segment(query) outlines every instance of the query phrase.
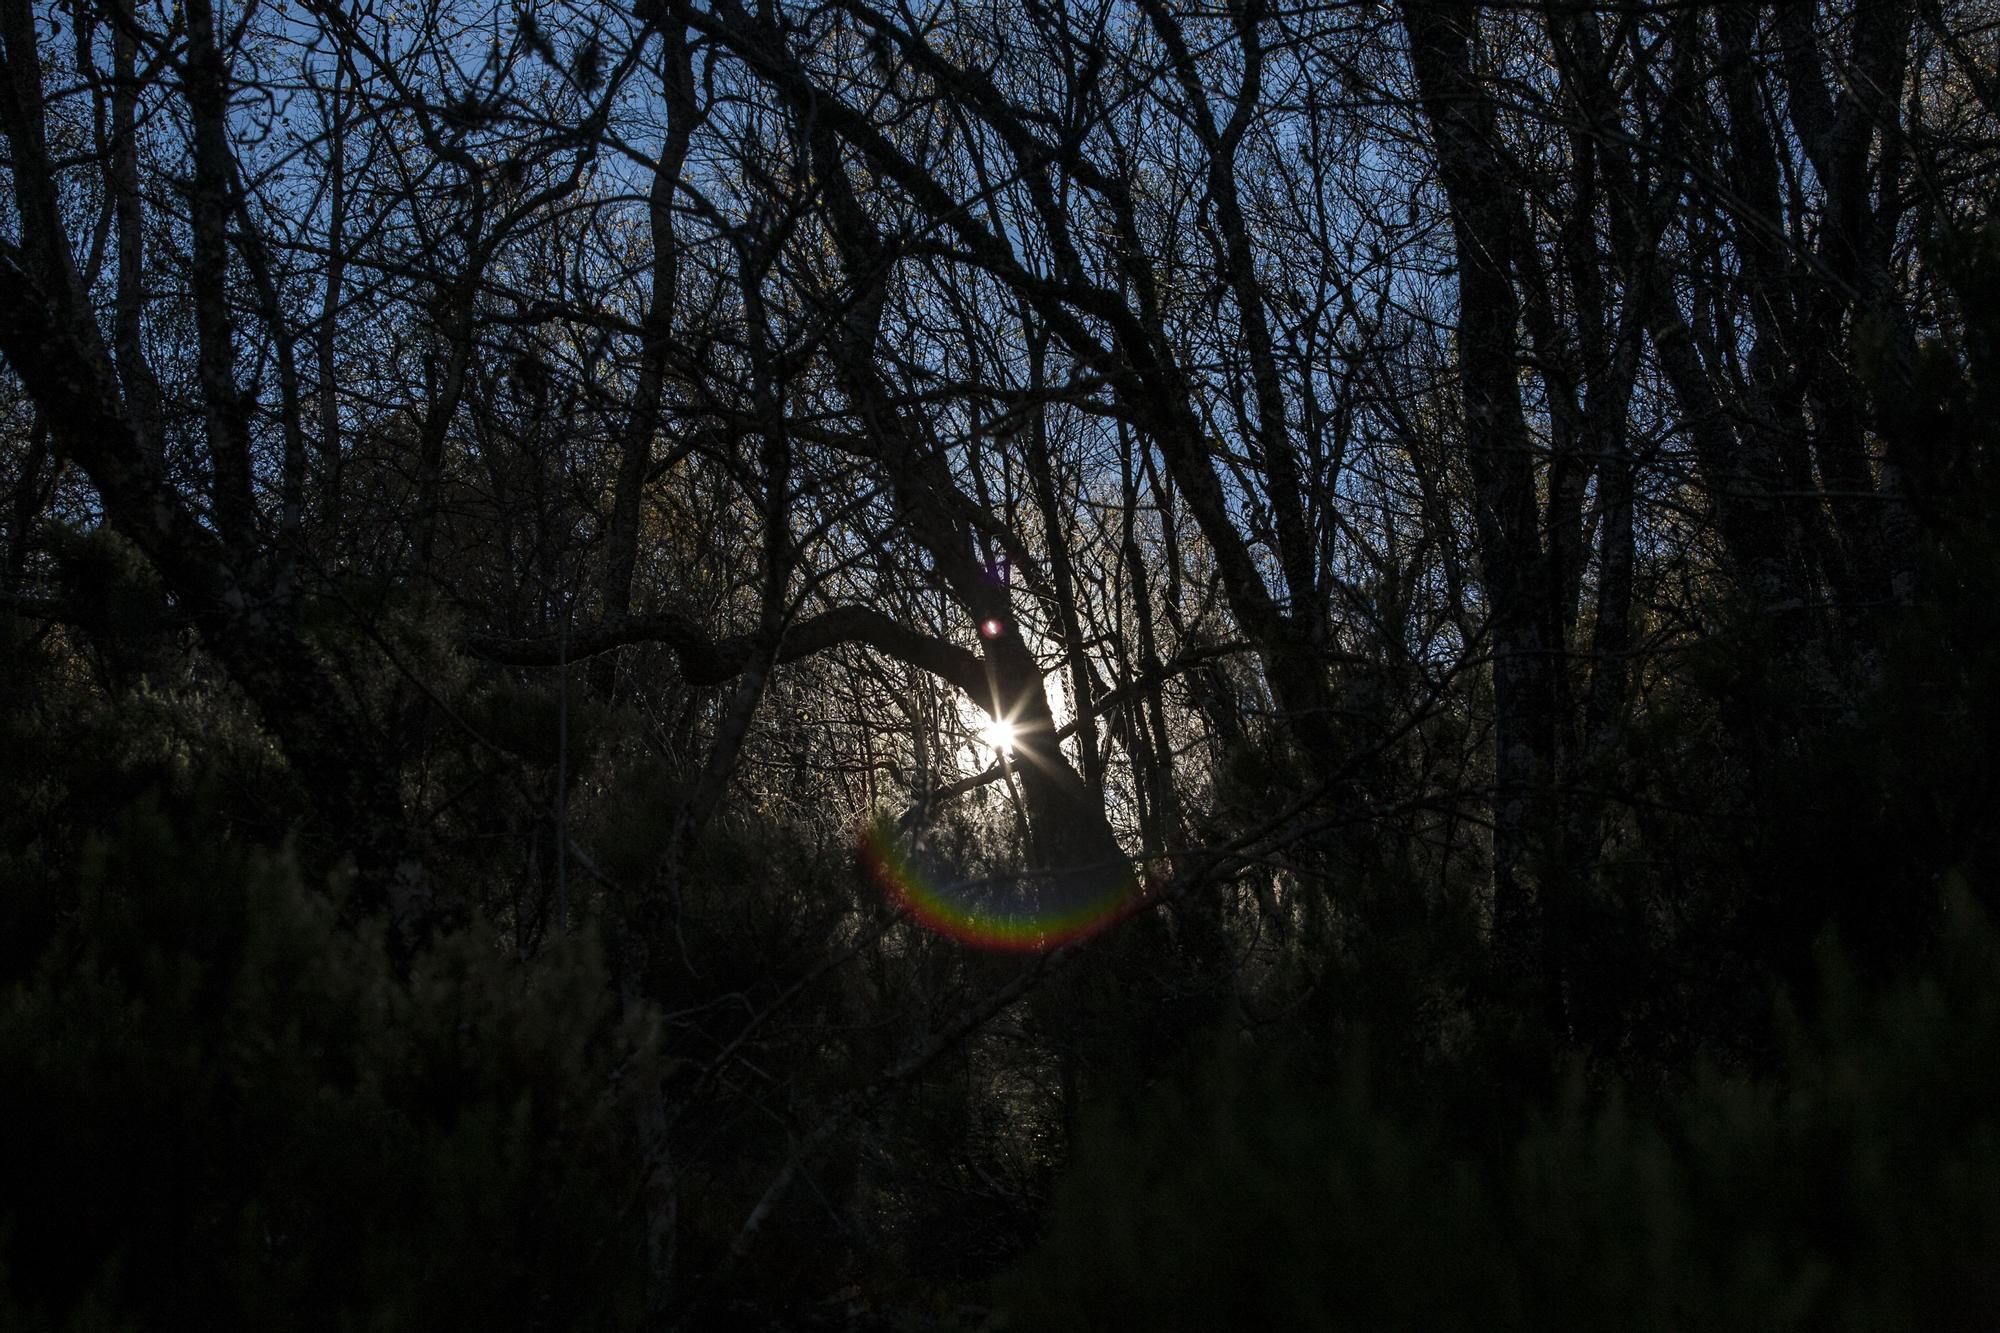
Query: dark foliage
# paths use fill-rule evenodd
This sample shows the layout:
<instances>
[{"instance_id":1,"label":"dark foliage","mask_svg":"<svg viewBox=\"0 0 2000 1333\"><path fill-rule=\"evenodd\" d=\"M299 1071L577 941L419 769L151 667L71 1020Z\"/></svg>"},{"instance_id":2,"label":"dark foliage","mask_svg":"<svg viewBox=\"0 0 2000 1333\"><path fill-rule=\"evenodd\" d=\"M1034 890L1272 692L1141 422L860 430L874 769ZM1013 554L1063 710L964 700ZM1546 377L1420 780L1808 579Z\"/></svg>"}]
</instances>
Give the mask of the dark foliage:
<instances>
[{"instance_id":1,"label":"dark foliage","mask_svg":"<svg viewBox=\"0 0 2000 1333\"><path fill-rule=\"evenodd\" d=\"M1178 0L577 4L244 7L0 1L0 1328L1986 1328L2000 1304L2000 737L2000 105L1988 2L1192 5Z\"/></svg>"}]
</instances>

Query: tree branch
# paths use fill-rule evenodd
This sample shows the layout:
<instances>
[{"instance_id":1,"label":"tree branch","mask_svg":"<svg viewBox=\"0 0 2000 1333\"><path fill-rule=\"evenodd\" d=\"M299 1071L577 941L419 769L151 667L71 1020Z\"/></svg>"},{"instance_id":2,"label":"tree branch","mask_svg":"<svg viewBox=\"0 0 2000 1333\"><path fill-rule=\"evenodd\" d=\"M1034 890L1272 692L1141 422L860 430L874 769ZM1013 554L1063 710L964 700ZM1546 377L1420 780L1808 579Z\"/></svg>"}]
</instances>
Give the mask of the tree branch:
<instances>
[{"instance_id":1,"label":"tree branch","mask_svg":"<svg viewBox=\"0 0 2000 1333\"><path fill-rule=\"evenodd\" d=\"M637 643L665 644L676 652L683 676L694 685L715 685L733 678L750 665L757 637L744 633L713 640L692 618L673 611L623 618L571 632L565 639L555 636L513 637L475 634L461 645L466 653L502 665L541 667L564 665ZM844 644L860 643L945 680L978 700L987 698L986 675L979 657L967 649L902 624L871 608L841 605L800 621L787 629L777 663L792 662Z\"/></svg>"}]
</instances>

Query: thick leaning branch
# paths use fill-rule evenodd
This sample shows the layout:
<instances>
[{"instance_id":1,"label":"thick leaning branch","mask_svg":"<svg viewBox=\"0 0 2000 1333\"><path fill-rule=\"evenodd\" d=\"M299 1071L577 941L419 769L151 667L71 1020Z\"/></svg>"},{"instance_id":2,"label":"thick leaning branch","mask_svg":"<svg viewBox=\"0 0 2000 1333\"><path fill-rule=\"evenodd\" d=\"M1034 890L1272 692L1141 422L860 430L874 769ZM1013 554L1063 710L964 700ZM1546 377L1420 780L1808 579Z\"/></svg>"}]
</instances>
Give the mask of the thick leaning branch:
<instances>
[{"instance_id":1,"label":"thick leaning branch","mask_svg":"<svg viewBox=\"0 0 2000 1333\"><path fill-rule=\"evenodd\" d=\"M714 640L688 616L672 612L627 617L560 636L513 637L474 635L461 645L468 654L502 665L537 667L561 666L635 644L662 644L676 652L682 674L693 685L716 685L733 678L749 666L758 642L753 634L737 634ZM948 682L979 700L987 697L986 673L980 658L971 651L902 624L871 608L841 605L798 622L786 630L776 662L789 663L844 644L866 645Z\"/></svg>"}]
</instances>

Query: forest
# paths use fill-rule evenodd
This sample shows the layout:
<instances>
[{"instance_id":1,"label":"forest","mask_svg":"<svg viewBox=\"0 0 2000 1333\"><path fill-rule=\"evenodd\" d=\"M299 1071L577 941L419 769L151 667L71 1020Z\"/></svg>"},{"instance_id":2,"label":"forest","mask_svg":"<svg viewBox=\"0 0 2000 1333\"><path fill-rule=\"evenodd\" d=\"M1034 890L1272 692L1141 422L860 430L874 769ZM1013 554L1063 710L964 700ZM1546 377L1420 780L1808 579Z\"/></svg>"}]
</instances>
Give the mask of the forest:
<instances>
[{"instance_id":1,"label":"forest","mask_svg":"<svg viewBox=\"0 0 2000 1333\"><path fill-rule=\"evenodd\" d=\"M2000 1309L2000 11L1997 0L335 0L331 0L0 0L0 1125L0 1326L17 1329L1985 1329Z\"/></svg>"}]
</instances>

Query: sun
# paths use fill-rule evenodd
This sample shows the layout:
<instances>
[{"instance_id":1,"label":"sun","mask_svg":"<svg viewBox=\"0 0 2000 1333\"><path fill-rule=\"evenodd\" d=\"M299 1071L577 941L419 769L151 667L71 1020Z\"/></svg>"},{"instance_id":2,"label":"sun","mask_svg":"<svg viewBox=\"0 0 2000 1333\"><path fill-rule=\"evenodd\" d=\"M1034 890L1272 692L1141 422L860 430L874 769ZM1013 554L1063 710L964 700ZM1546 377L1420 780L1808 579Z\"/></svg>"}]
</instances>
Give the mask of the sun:
<instances>
[{"instance_id":1,"label":"sun","mask_svg":"<svg viewBox=\"0 0 2000 1333\"><path fill-rule=\"evenodd\" d=\"M1018 739L1017 729L1012 722L1004 718L995 718L981 725L979 734L982 742L988 747L1002 754L1011 755Z\"/></svg>"}]
</instances>

